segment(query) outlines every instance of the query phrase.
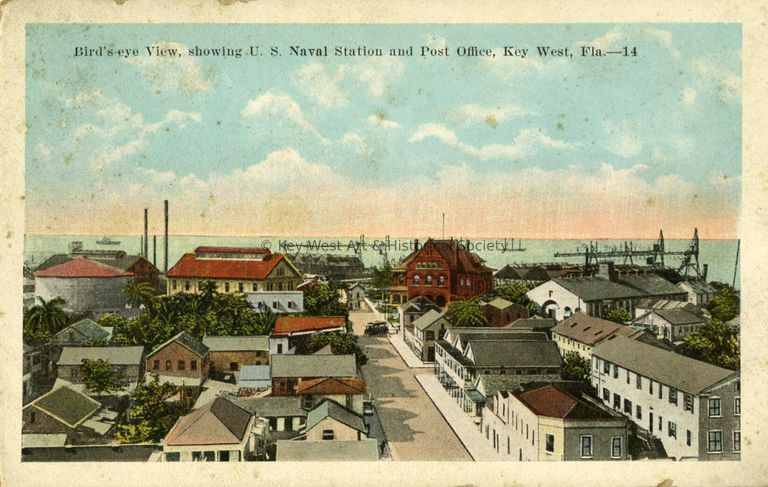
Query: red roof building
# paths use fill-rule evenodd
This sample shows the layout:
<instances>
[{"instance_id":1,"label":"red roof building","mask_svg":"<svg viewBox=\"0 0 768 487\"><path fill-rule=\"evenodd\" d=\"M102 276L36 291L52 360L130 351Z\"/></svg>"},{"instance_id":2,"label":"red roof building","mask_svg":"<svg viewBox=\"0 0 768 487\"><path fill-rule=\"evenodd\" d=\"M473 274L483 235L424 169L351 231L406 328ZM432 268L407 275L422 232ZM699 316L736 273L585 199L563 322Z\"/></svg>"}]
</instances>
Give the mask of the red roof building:
<instances>
[{"instance_id":1,"label":"red roof building","mask_svg":"<svg viewBox=\"0 0 768 487\"><path fill-rule=\"evenodd\" d=\"M365 381L361 379L341 378L323 378L309 379L301 382L297 388L297 395L343 395L364 394L366 391L366 385Z\"/></svg>"},{"instance_id":2,"label":"red roof building","mask_svg":"<svg viewBox=\"0 0 768 487\"><path fill-rule=\"evenodd\" d=\"M614 417L601 409L575 397L554 385L550 384L530 391L519 393L515 396L536 415L564 419L605 419Z\"/></svg>"},{"instance_id":3,"label":"red roof building","mask_svg":"<svg viewBox=\"0 0 768 487\"><path fill-rule=\"evenodd\" d=\"M111 266L88 259L83 258L79 258L54 266L48 268L34 273L35 278L45 278L49 277L62 278L100 278L131 277L135 275L131 272L128 272Z\"/></svg>"},{"instance_id":4,"label":"red roof building","mask_svg":"<svg viewBox=\"0 0 768 487\"><path fill-rule=\"evenodd\" d=\"M284 337L311 334L319 332L346 331L346 322L345 318L341 316L319 317L303 317L277 316L276 323L271 335L274 337Z\"/></svg>"},{"instance_id":5,"label":"red roof building","mask_svg":"<svg viewBox=\"0 0 768 487\"><path fill-rule=\"evenodd\" d=\"M471 299L491 292L493 288L493 269L487 267L479 256L469 250L469 241L463 242L454 239L444 240L428 239L422 247L415 241L415 249L398 268L393 271L393 284L390 294L390 301L394 304L400 304L422 295L441 307L452 301Z\"/></svg>"},{"instance_id":6,"label":"red roof building","mask_svg":"<svg viewBox=\"0 0 768 487\"><path fill-rule=\"evenodd\" d=\"M271 253L267 248L198 247L194 253L186 253L168 272L168 294L183 292L199 293L204 282L211 281L215 283L218 291L222 293L295 290L302 280L301 274L284 255Z\"/></svg>"}]
</instances>

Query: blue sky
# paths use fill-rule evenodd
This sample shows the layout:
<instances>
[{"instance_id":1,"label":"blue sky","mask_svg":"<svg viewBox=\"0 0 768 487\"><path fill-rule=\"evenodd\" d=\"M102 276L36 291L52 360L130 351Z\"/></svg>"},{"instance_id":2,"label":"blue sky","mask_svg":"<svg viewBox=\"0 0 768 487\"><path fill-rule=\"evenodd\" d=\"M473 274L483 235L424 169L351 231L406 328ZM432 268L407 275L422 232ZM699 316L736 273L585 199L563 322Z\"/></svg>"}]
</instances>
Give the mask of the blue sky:
<instances>
[{"instance_id":1,"label":"blue sky","mask_svg":"<svg viewBox=\"0 0 768 487\"><path fill-rule=\"evenodd\" d=\"M104 234L138 232L143 207L159 212L165 197L173 201L175 233L253 235L421 235L438 232L441 213L446 212L447 233L468 236L652 238L662 226L670 236L687 236L696 224L705 238L734 237L738 230L741 175L741 28L737 25L573 25L36 25L27 27L27 229L29 233ZM449 57L298 57L287 54L289 46L333 46L410 47L448 48ZM169 48L278 47L283 56L154 58L144 55L144 46L156 44ZM75 46L141 49L141 57L73 57ZM638 57L580 58L581 44L610 50L637 46ZM533 53L537 46L570 47L575 58L543 58ZM496 58L457 57L460 45L495 49ZM529 49L527 59L503 57L502 45Z\"/></svg>"}]
</instances>

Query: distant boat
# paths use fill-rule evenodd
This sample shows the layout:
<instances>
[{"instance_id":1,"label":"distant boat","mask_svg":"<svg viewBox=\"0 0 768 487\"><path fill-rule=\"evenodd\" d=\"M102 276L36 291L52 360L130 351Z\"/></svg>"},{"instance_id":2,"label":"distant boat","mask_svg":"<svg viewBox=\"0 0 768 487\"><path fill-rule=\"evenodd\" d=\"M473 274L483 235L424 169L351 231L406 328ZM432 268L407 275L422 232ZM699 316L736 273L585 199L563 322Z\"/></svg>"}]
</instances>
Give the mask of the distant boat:
<instances>
[{"instance_id":1,"label":"distant boat","mask_svg":"<svg viewBox=\"0 0 768 487\"><path fill-rule=\"evenodd\" d=\"M119 245L121 242L118 240L114 240L109 237L104 237L100 240L97 240L96 243L100 245Z\"/></svg>"}]
</instances>

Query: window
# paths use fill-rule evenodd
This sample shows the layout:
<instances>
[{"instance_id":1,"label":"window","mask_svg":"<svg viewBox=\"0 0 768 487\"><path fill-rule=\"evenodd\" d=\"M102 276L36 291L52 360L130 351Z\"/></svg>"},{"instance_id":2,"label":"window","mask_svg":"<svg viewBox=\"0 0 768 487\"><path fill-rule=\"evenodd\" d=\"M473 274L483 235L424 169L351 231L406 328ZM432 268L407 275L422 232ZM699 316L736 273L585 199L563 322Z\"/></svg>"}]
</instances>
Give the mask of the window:
<instances>
[{"instance_id":1,"label":"window","mask_svg":"<svg viewBox=\"0 0 768 487\"><path fill-rule=\"evenodd\" d=\"M708 417L721 417L721 402L720 398L710 398L708 401Z\"/></svg>"},{"instance_id":2,"label":"window","mask_svg":"<svg viewBox=\"0 0 768 487\"><path fill-rule=\"evenodd\" d=\"M417 275L416 274L413 278L413 281L414 285L418 285L420 280L420 277Z\"/></svg>"},{"instance_id":3,"label":"window","mask_svg":"<svg viewBox=\"0 0 768 487\"><path fill-rule=\"evenodd\" d=\"M708 452L716 453L722 452L722 431L708 431Z\"/></svg>"},{"instance_id":4,"label":"window","mask_svg":"<svg viewBox=\"0 0 768 487\"><path fill-rule=\"evenodd\" d=\"M637 389L641 389L642 387L642 376L639 374L637 374L636 377L636 387Z\"/></svg>"},{"instance_id":5,"label":"window","mask_svg":"<svg viewBox=\"0 0 768 487\"><path fill-rule=\"evenodd\" d=\"M177 289L177 281L175 280L171 280L172 291Z\"/></svg>"},{"instance_id":6,"label":"window","mask_svg":"<svg viewBox=\"0 0 768 487\"><path fill-rule=\"evenodd\" d=\"M185 291L189 291L191 286L190 285L190 281L186 280L184 286Z\"/></svg>"},{"instance_id":7,"label":"window","mask_svg":"<svg viewBox=\"0 0 768 487\"><path fill-rule=\"evenodd\" d=\"M224 450L220 451L219 452L219 461L226 462L228 462L230 457L229 452L230 451Z\"/></svg>"},{"instance_id":8,"label":"window","mask_svg":"<svg viewBox=\"0 0 768 487\"><path fill-rule=\"evenodd\" d=\"M252 291L256 292L257 290L257 285L258 284L254 283L252 285Z\"/></svg>"},{"instance_id":9,"label":"window","mask_svg":"<svg viewBox=\"0 0 768 487\"><path fill-rule=\"evenodd\" d=\"M153 363L153 370L159 370L160 368L160 360L154 360Z\"/></svg>"},{"instance_id":10,"label":"window","mask_svg":"<svg viewBox=\"0 0 768 487\"><path fill-rule=\"evenodd\" d=\"M177 365L177 369L180 371L186 370L185 369L185 363L183 360L179 360Z\"/></svg>"},{"instance_id":11,"label":"window","mask_svg":"<svg viewBox=\"0 0 768 487\"><path fill-rule=\"evenodd\" d=\"M605 388L603 388L603 400L607 402L610 401L610 393L609 389Z\"/></svg>"},{"instance_id":12,"label":"window","mask_svg":"<svg viewBox=\"0 0 768 487\"><path fill-rule=\"evenodd\" d=\"M228 293L230 290L230 284L229 282L225 282L224 285L224 289L225 293Z\"/></svg>"},{"instance_id":13,"label":"window","mask_svg":"<svg viewBox=\"0 0 768 487\"><path fill-rule=\"evenodd\" d=\"M603 364L603 371L605 374L609 374L610 372L610 362L606 361L604 361Z\"/></svg>"},{"instance_id":14,"label":"window","mask_svg":"<svg viewBox=\"0 0 768 487\"><path fill-rule=\"evenodd\" d=\"M693 413L694 411L694 407L693 396L692 396L688 394L684 394L684 407L685 411L689 411Z\"/></svg>"},{"instance_id":15,"label":"window","mask_svg":"<svg viewBox=\"0 0 768 487\"><path fill-rule=\"evenodd\" d=\"M660 433L663 432L663 418L660 416L659 415L658 422L658 429Z\"/></svg>"},{"instance_id":16,"label":"window","mask_svg":"<svg viewBox=\"0 0 768 487\"><path fill-rule=\"evenodd\" d=\"M740 452L740 431L734 431L733 434L733 452Z\"/></svg>"},{"instance_id":17,"label":"window","mask_svg":"<svg viewBox=\"0 0 768 487\"><path fill-rule=\"evenodd\" d=\"M195 360L191 360L190 365L190 369L194 371L197 370L197 361Z\"/></svg>"},{"instance_id":18,"label":"window","mask_svg":"<svg viewBox=\"0 0 768 487\"><path fill-rule=\"evenodd\" d=\"M653 380L649 379L649 393L652 394L653 394Z\"/></svg>"},{"instance_id":19,"label":"window","mask_svg":"<svg viewBox=\"0 0 768 487\"><path fill-rule=\"evenodd\" d=\"M678 401L678 396L677 392L679 392L675 389L671 388L669 390L669 402L675 405L677 405Z\"/></svg>"},{"instance_id":20,"label":"window","mask_svg":"<svg viewBox=\"0 0 768 487\"><path fill-rule=\"evenodd\" d=\"M165 453L165 461L170 462L179 462L180 460L180 452L168 452L170 453Z\"/></svg>"},{"instance_id":21,"label":"window","mask_svg":"<svg viewBox=\"0 0 768 487\"><path fill-rule=\"evenodd\" d=\"M582 458L588 458L593 456L592 441L592 435L581 435L580 438L580 453Z\"/></svg>"},{"instance_id":22,"label":"window","mask_svg":"<svg viewBox=\"0 0 768 487\"><path fill-rule=\"evenodd\" d=\"M621 398L618 394L614 393L613 396L613 407L618 410L621 408Z\"/></svg>"},{"instance_id":23,"label":"window","mask_svg":"<svg viewBox=\"0 0 768 487\"><path fill-rule=\"evenodd\" d=\"M438 279L438 282L440 286L444 285L445 281L445 276L441 275Z\"/></svg>"},{"instance_id":24,"label":"window","mask_svg":"<svg viewBox=\"0 0 768 487\"><path fill-rule=\"evenodd\" d=\"M613 378L617 379L619 374L618 369L618 367L615 363L613 366Z\"/></svg>"},{"instance_id":25,"label":"window","mask_svg":"<svg viewBox=\"0 0 768 487\"><path fill-rule=\"evenodd\" d=\"M660 382L658 385L659 386L658 393L658 398L661 399L663 398L663 386Z\"/></svg>"},{"instance_id":26,"label":"window","mask_svg":"<svg viewBox=\"0 0 768 487\"><path fill-rule=\"evenodd\" d=\"M734 415L739 416L740 414L740 396L739 398L738 396L734 398Z\"/></svg>"},{"instance_id":27,"label":"window","mask_svg":"<svg viewBox=\"0 0 768 487\"><path fill-rule=\"evenodd\" d=\"M426 276L426 283L427 285L431 285L432 283L432 276Z\"/></svg>"},{"instance_id":28,"label":"window","mask_svg":"<svg viewBox=\"0 0 768 487\"><path fill-rule=\"evenodd\" d=\"M36 419L36 414L33 410L30 415L30 423L34 423Z\"/></svg>"},{"instance_id":29,"label":"window","mask_svg":"<svg viewBox=\"0 0 768 487\"><path fill-rule=\"evenodd\" d=\"M676 423L669 421L668 424L668 436L675 438L676 438Z\"/></svg>"},{"instance_id":30,"label":"window","mask_svg":"<svg viewBox=\"0 0 768 487\"><path fill-rule=\"evenodd\" d=\"M232 371L238 371L239 369L239 363L237 362L230 362L229 366L229 370Z\"/></svg>"},{"instance_id":31,"label":"window","mask_svg":"<svg viewBox=\"0 0 768 487\"><path fill-rule=\"evenodd\" d=\"M624 413L628 414L631 418L632 412L632 402L629 400L625 398L624 401Z\"/></svg>"},{"instance_id":32,"label":"window","mask_svg":"<svg viewBox=\"0 0 768 487\"><path fill-rule=\"evenodd\" d=\"M435 336L434 335L434 331L432 330L427 330L425 333L425 340L434 340Z\"/></svg>"},{"instance_id":33,"label":"window","mask_svg":"<svg viewBox=\"0 0 768 487\"><path fill-rule=\"evenodd\" d=\"M599 371L599 363L600 359L598 358L594 358L594 369L597 371ZM558 338L560 337L556 335L556 338Z\"/></svg>"},{"instance_id":34,"label":"window","mask_svg":"<svg viewBox=\"0 0 768 487\"><path fill-rule=\"evenodd\" d=\"M166 360L165 365L165 370L167 371L171 371L172 369L172 364L171 360Z\"/></svg>"},{"instance_id":35,"label":"window","mask_svg":"<svg viewBox=\"0 0 768 487\"><path fill-rule=\"evenodd\" d=\"M638 419L642 419L642 408L640 405L636 405L636 418Z\"/></svg>"},{"instance_id":36,"label":"window","mask_svg":"<svg viewBox=\"0 0 768 487\"><path fill-rule=\"evenodd\" d=\"M244 290L244 283L240 282L239 284L238 282L238 291L242 293Z\"/></svg>"},{"instance_id":37,"label":"window","mask_svg":"<svg viewBox=\"0 0 768 487\"><path fill-rule=\"evenodd\" d=\"M277 344L277 353L279 354L283 352L283 344Z\"/></svg>"},{"instance_id":38,"label":"window","mask_svg":"<svg viewBox=\"0 0 768 487\"><path fill-rule=\"evenodd\" d=\"M687 446L691 446L692 442L692 433L690 430L686 430L686 444Z\"/></svg>"},{"instance_id":39,"label":"window","mask_svg":"<svg viewBox=\"0 0 768 487\"><path fill-rule=\"evenodd\" d=\"M626 373L626 383L629 384L630 384L630 372L627 368Z\"/></svg>"},{"instance_id":40,"label":"window","mask_svg":"<svg viewBox=\"0 0 768 487\"><path fill-rule=\"evenodd\" d=\"M550 453L554 453L554 436L546 433L545 438L545 444L546 442L545 448L546 452Z\"/></svg>"},{"instance_id":41,"label":"window","mask_svg":"<svg viewBox=\"0 0 768 487\"><path fill-rule=\"evenodd\" d=\"M622 458L622 445L623 441L622 437L613 437L611 441L611 458Z\"/></svg>"}]
</instances>

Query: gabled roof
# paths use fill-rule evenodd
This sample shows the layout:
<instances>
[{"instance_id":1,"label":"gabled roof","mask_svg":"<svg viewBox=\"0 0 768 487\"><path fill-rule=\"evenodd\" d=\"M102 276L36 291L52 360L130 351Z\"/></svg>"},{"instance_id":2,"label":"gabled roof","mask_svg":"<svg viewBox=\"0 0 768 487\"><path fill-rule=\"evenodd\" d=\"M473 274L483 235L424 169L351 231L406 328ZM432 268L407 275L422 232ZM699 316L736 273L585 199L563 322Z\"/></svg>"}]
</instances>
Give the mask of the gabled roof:
<instances>
[{"instance_id":1,"label":"gabled roof","mask_svg":"<svg viewBox=\"0 0 768 487\"><path fill-rule=\"evenodd\" d=\"M593 356L596 356L639 374L693 395L698 395L701 391L734 373L734 371L726 369L690 358L646 343L621 337L614 337L594 347L592 351Z\"/></svg>"},{"instance_id":2,"label":"gabled roof","mask_svg":"<svg viewBox=\"0 0 768 487\"><path fill-rule=\"evenodd\" d=\"M693 280L682 281L677 284L678 287L689 287L694 293L703 294L718 294L719 292L716 288L709 283L704 280L700 279L691 279Z\"/></svg>"},{"instance_id":3,"label":"gabled roof","mask_svg":"<svg viewBox=\"0 0 768 487\"><path fill-rule=\"evenodd\" d=\"M417 296L402 305L403 312L426 312L430 310L440 310L440 307L424 296Z\"/></svg>"},{"instance_id":4,"label":"gabled roof","mask_svg":"<svg viewBox=\"0 0 768 487\"><path fill-rule=\"evenodd\" d=\"M673 325L679 325L692 324L705 323L706 319L688 311L688 310L681 308L675 309L661 309L651 311L663 319Z\"/></svg>"},{"instance_id":5,"label":"gabled roof","mask_svg":"<svg viewBox=\"0 0 768 487\"><path fill-rule=\"evenodd\" d=\"M356 364L354 355L286 355L278 354L271 357L271 369L273 378L307 378L330 377L342 377L353 378L357 376Z\"/></svg>"},{"instance_id":6,"label":"gabled roof","mask_svg":"<svg viewBox=\"0 0 768 487\"><path fill-rule=\"evenodd\" d=\"M222 396L226 396L227 400L235 404L249 412L252 416L269 418L274 417L305 417L307 413L302 407L302 399L298 396L278 396L250 397L246 398L233 396L225 392Z\"/></svg>"},{"instance_id":7,"label":"gabled roof","mask_svg":"<svg viewBox=\"0 0 768 487\"><path fill-rule=\"evenodd\" d=\"M372 438L358 441L300 441L278 440L276 444L276 461L282 461L348 462L359 461L377 461L379 457L378 441Z\"/></svg>"},{"instance_id":8,"label":"gabled roof","mask_svg":"<svg viewBox=\"0 0 768 487\"><path fill-rule=\"evenodd\" d=\"M364 380L360 379L334 378L318 378L301 381L297 388L297 395L337 395L362 394L366 392L366 384Z\"/></svg>"},{"instance_id":9,"label":"gabled roof","mask_svg":"<svg viewBox=\"0 0 768 487\"><path fill-rule=\"evenodd\" d=\"M100 403L89 397L66 386L63 386L53 390L38 398L26 407L33 406L43 411L70 428L74 428L86 420L92 415L101 407Z\"/></svg>"},{"instance_id":10,"label":"gabled roof","mask_svg":"<svg viewBox=\"0 0 768 487\"><path fill-rule=\"evenodd\" d=\"M126 271L140 261L145 261L154 267L150 261L139 255L127 255L121 252L113 257L104 257L100 258L91 256L87 257L90 260L114 267ZM40 271L65 263L78 258L78 257L67 254L54 254L38 266L36 270Z\"/></svg>"},{"instance_id":11,"label":"gabled roof","mask_svg":"<svg viewBox=\"0 0 768 487\"><path fill-rule=\"evenodd\" d=\"M556 344L550 341L486 340L469 342L467 356L471 356L476 367L548 367L561 367L561 358Z\"/></svg>"},{"instance_id":12,"label":"gabled roof","mask_svg":"<svg viewBox=\"0 0 768 487\"><path fill-rule=\"evenodd\" d=\"M412 323L414 327L420 330L424 330L436 322L444 316L444 312L440 312L435 310L430 310L417 319Z\"/></svg>"},{"instance_id":13,"label":"gabled roof","mask_svg":"<svg viewBox=\"0 0 768 487\"><path fill-rule=\"evenodd\" d=\"M572 315L560 323L551 330L552 332L583 344L591 346L609 337L617 334L632 337L640 335L642 332L613 322L584 314L579 312Z\"/></svg>"},{"instance_id":14,"label":"gabled roof","mask_svg":"<svg viewBox=\"0 0 768 487\"><path fill-rule=\"evenodd\" d=\"M576 277L572 278L558 278L552 279L552 281L586 301L592 301L604 299L622 299L646 296L647 293L622 284L598 277Z\"/></svg>"},{"instance_id":15,"label":"gabled roof","mask_svg":"<svg viewBox=\"0 0 768 487\"><path fill-rule=\"evenodd\" d=\"M550 384L533 390L515 394L515 397L536 415L564 419L602 419L615 418L612 415L587 402L575 397L556 386Z\"/></svg>"},{"instance_id":16,"label":"gabled roof","mask_svg":"<svg viewBox=\"0 0 768 487\"><path fill-rule=\"evenodd\" d=\"M273 330L270 336L281 336L339 328L345 329L346 325L345 317L341 316L313 317L278 316Z\"/></svg>"},{"instance_id":17,"label":"gabled roof","mask_svg":"<svg viewBox=\"0 0 768 487\"><path fill-rule=\"evenodd\" d=\"M487 303L486 305L499 310L505 310L516 305L514 303L499 297L498 297Z\"/></svg>"},{"instance_id":18,"label":"gabled roof","mask_svg":"<svg viewBox=\"0 0 768 487\"><path fill-rule=\"evenodd\" d=\"M360 432L367 433L367 427L362 416L351 410L330 399L325 399L307 414L306 432L310 430L323 420L329 417Z\"/></svg>"},{"instance_id":19,"label":"gabled roof","mask_svg":"<svg viewBox=\"0 0 768 487\"><path fill-rule=\"evenodd\" d=\"M462 348L466 348L468 342L472 341L493 340L512 340L535 341L546 341L547 337L545 333L541 332L533 332L520 329L480 327L455 327L451 329L451 334L457 337L460 342Z\"/></svg>"},{"instance_id":20,"label":"gabled roof","mask_svg":"<svg viewBox=\"0 0 768 487\"><path fill-rule=\"evenodd\" d=\"M88 259L82 258L77 258L34 273L36 278L44 277L85 278L103 278L130 277L135 274L123 271L115 267Z\"/></svg>"},{"instance_id":21,"label":"gabled roof","mask_svg":"<svg viewBox=\"0 0 768 487\"><path fill-rule=\"evenodd\" d=\"M451 270L469 273L483 273L493 271L489 267L485 266L483 259L476 254L469 251L465 245L457 240L449 239L445 239L441 240L429 238L420 248L409 255L398 268L405 269L422 254L425 248L430 247L436 249Z\"/></svg>"},{"instance_id":22,"label":"gabled roof","mask_svg":"<svg viewBox=\"0 0 768 487\"><path fill-rule=\"evenodd\" d=\"M620 276L620 282L642 291L648 295L670 295L686 293L686 292L672 283L660 276L655 274L649 273L650 274L627 275Z\"/></svg>"},{"instance_id":23,"label":"gabled roof","mask_svg":"<svg viewBox=\"0 0 768 487\"><path fill-rule=\"evenodd\" d=\"M242 365L238 379L238 383L250 381L269 381L271 378L269 365Z\"/></svg>"},{"instance_id":24,"label":"gabled roof","mask_svg":"<svg viewBox=\"0 0 768 487\"><path fill-rule=\"evenodd\" d=\"M533 318L521 318L503 327L507 329L550 329L557 325L557 321L552 318L543 318L535 317Z\"/></svg>"},{"instance_id":25,"label":"gabled roof","mask_svg":"<svg viewBox=\"0 0 768 487\"><path fill-rule=\"evenodd\" d=\"M63 349L56 365L75 366L81 365L83 360L96 360L100 359L109 361L110 365L140 365L145 349L141 346L115 347L70 347L66 346L61 348Z\"/></svg>"},{"instance_id":26,"label":"gabled roof","mask_svg":"<svg viewBox=\"0 0 768 487\"><path fill-rule=\"evenodd\" d=\"M283 254L267 254L261 259L233 259L199 258L193 253L187 253L168 271L167 276L177 278L188 277L202 279L228 279L261 280L267 278L279 263L284 260Z\"/></svg>"},{"instance_id":27,"label":"gabled roof","mask_svg":"<svg viewBox=\"0 0 768 487\"><path fill-rule=\"evenodd\" d=\"M184 330L157 347L146 356L150 357L171 343L174 342L178 343L200 357L204 357L209 351L208 347L195 337L185 330Z\"/></svg>"},{"instance_id":28,"label":"gabled roof","mask_svg":"<svg viewBox=\"0 0 768 487\"><path fill-rule=\"evenodd\" d=\"M255 336L204 336L201 343L208 348L210 352L229 351L269 351L269 337L266 335L257 335Z\"/></svg>"},{"instance_id":29,"label":"gabled roof","mask_svg":"<svg viewBox=\"0 0 768 487\"><path fill-rule=\"evenodd\" d=\"M55 337L66 335L71 329L76 331L88 339L107 338L112 334L104 328L98 325L97 323L90 319L86 318L75 323L65 328L55 335Z\"/></svg>"},{"instance_id":30,"label":"gabled roof","mask_svg":"<svg viewBox=\"0 0 768 487\"><path fill-rule=\"evenodd\" d=\"M180 418L173 427L166 437L163 443L167 446L240 444L248 433L247 427L252 414L229 400L224 396L219 396L201 407Z\"/></svg>"}]
</instances>

